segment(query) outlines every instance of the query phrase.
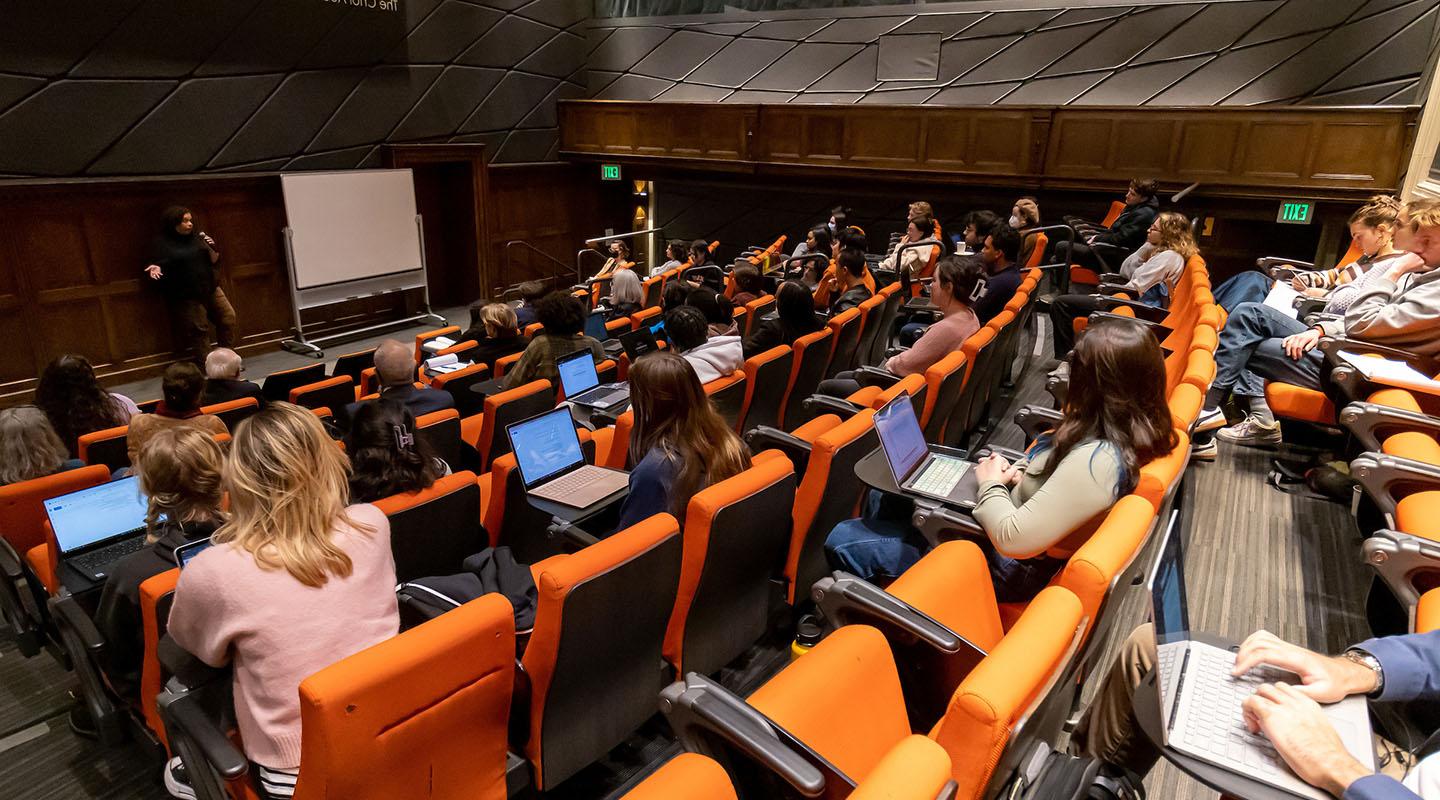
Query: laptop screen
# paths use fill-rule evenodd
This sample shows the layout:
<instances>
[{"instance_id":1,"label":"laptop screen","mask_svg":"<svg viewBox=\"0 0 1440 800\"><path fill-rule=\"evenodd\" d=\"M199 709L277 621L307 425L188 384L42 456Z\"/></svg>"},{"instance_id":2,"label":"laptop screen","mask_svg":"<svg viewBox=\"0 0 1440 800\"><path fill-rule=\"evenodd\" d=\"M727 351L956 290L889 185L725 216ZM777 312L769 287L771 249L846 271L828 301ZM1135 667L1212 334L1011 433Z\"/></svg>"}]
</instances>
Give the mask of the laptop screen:
<instances>
[{"instance_id":1,"label":"laptop screen","mask_svg":"<svg viewBox=\"0 0 1440 800\"><path fill-rule=\"evenodd\" d=\"M138 477L128 477L47 500L44 506L62 555L114 537L144 529L148 501L139 488Z\"/></svg>"},{"instance_id":2,"label":"laptop screen","mask_svg":"<svg viewBox=\"0 0 1440 800\"><path fill-rule=\"evenodd\" d=\"M599 380L592 354L588 350L581 350L557 360L556 365L564 394L568 398L573 398L599 385Z\"/></svg>"},{"instance_id":3,"label":"laptop screen","mask_svg":"<svg viewBox=\"0 0 1440 800\"><path fill-rule=\"evenodd\" d=\"M506 427L516 457L522 480L528 489L559 473L584 462L584 457L569 408L563 407Z\"/></svg>"},{"instance_id":4,"label":"laptop screen","mask_svg":"<svg viewBox=\"0 0 1440 800\"><path fill-rule=\"evenodd\" d=\"M902 483L923 460L928 451L922 430L915 416L913 404L907 392L896 396L875 414L874 423L883 450L897 484Z\"/></svg>"},{"instance_id":5,"label":"laptop screen","mask_svg":"<svg viewBox=\"0 0 1440 800\"><path fill-rule=\"evenodd\" d=\"M1178 529L1179 509L1172 512L1148 582L1151 594L1153 623L1157 644L1185 641L1190 638L1187 602L1185 590L1182 545L1183 532Z\"/></svg>"},{"instance_id":6,"label":"laptop screen","mask_svg":"<svg viewBox=\"0 0 1440 800\"><path fill-rule=\"evenodd\" d=\"M595 311L590 314L587 318L584 330L585 334L602 342L608 338L608 333L606 327L606 317L603 312Z\"/></svg>"}]
</instances>

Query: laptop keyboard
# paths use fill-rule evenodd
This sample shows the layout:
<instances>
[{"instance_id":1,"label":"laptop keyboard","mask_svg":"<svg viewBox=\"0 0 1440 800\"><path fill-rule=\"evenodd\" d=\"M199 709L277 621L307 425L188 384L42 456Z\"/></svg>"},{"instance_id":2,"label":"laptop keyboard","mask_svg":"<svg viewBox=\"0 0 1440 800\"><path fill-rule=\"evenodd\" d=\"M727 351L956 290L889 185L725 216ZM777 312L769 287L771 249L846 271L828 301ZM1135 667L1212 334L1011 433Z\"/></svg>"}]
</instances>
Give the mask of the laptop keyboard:
<instances>
[{"instance_id":1,"label":"laptop keyboard","mask_svg":"<svg viewBox=\"0 0 1440 800\"><path fill-rule=\"evenodd\" d=\"M1269 778L1288 776L1288 770L1269 740L1261 734L1251 734L1244 725L1242 705L1261 684L1282 681L1293 683L1298 680L1293 674L1270 667L1261 666L1238 678L1229 675L1235 664L1235 653L1200 647L1192 647L1184 681L1195 683L1188 702L1184 733L1185 744L1199 752L1235 764Z\"/></svg>"},{"instance_id":2,"label":"laptop keyboard","mask_svg":"<svg viewBox=\"0 0 1440 800\"><path fill-rule=\"evenodd\" d=\"M582 402L586 404L602 407L608 406L624 400L628 398L628 389L619 389L603 392L598 392L582 395Z\"/></svg>"},{"instance_id":3,"label":"laptop keyboard","mask_svg":"<svg viewBox=\"0 0 1440 800\"><path fill-rule=\"evenodd\" d=\"M68 562L85 574L93 577L103 575L116 562L127 555L140 551L146 546L145 537L140 535L73 557L67 558Z\"/></svg>"},{"instance_id":4,"label":"laptop keyboard","mask_svg":"<svg viewBox=\"0 0 1440 800\"><path fill-rule=\"evenodd\" d=\"M911 486L912 491L945 497L952 491L969 468L969 464L961 459L947 458L943 459L933 459Z\"/></svg>"},{"instance_id":5,"label":"laptop keyboard","mask_svg":"<svg viewBox=\"0 0 1440 800\"><path fill-rule=\"evenodd\" d=\"M591 465L587 465L532 490L533 495L574 507L584 508L614 493L628 484L628 474Z\"/></svg>"}]
</instances>

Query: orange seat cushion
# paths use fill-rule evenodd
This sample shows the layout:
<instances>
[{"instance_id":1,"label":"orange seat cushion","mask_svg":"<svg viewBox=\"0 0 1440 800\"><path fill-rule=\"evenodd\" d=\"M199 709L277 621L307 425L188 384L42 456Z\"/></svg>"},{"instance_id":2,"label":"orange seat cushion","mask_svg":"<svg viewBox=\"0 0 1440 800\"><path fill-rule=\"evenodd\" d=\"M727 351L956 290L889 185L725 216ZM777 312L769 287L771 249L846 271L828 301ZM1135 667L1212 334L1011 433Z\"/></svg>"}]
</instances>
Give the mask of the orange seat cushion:
<instances>
[{"instance_id":1,"label":"orange seat cushion","mask_svg":"<svg viewBox=\"0 0 1440 800\"><path fill-rule=\"evenodd\" d=\"M1403 532L1426 539L1440 541L1440 491L1425 491L1415 493L1400 499L1397 505L1395 515L1397 527Z\"/></svg>"},{"instance_id":2,"label":"orange seat cushion","mask_svg":"<svg viewBox=\"0 0 1440 800\"><path fill-rule=\"evenodd\" d=\"M1320 391L1278 382L1269 382L1266 386L1266 399L1275 416L1327 425L1334 425L1336 417L1336 410L1328 398Z\"/></svg>"}]
</instances>

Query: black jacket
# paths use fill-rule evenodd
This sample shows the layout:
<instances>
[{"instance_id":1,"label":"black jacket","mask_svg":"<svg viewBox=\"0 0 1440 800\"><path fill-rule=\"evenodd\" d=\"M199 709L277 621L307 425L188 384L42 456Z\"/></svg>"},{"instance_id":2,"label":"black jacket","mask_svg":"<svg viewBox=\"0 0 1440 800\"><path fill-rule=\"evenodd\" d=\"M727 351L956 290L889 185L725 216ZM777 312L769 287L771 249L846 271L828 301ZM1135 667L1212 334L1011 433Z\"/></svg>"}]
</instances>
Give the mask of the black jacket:
<instances>
[{"instance_id":1,"label":"black jacket","mask_svg":"<svg viewBox=\"0 0 1440 800\"><path fill-rule=\"evenodd\" d=\"M202 405L210 405L232 401L248 397L253 397L262 404L264 403L261 388L258 384L250 381L225 379L207 379L202 397Z\"/></svg>"},{"instance_id":2,"label":"black jacket","mask_svg":"<svg viewBox=\"0 0 1440 800\"><path fill-rule=\"evenodd\" d=\"M168 521L160 525L159 538L149 546L126 556L116 563L105 581L94 622L106 643L105 671L117 693L129 698L137 697L143 658L143 623L141 617L139 588L146 580L176 567L173 555L174 549L189 542L209 537L217 526L213 523L188 523L183 526Z\"/></svg>"},{"instance_id":3,"label":"black jacket","mask_svg":"<svg viewBox=\"0 0 1440 800\"><path fill-rule=\"evenodd\" d=\"M1127 207L1109 228L1095 237L1096 242L1114 245L1130 252L1137 250L1145 242L1148 230L1158 215L1159 202L1157 197L1152 197Z\"/></svg>"},{"instance_id":4,"label":"black jacket","mask_svg":"<svg viewBox=\"0 0 1440 800\"><path fill-rule=\"evenodd\" d=\"M841 313L852 308L856 308L865 301L871 298L874 294L863 284L858 284L842 294L832 303L831 310L832 315Z\"/></svg>"},{"instance_id":5,"label":"black jacket","mask_svg":"<svg viewBox=\"0 0 1440 800\"><path fill-rule=\"evenodd\" d=\"M486 364L493 374L495 362L502 357L523 351L528 342L522 335L518 334L506 337L485 338L482 330L479 339L471 336L469 330L464 335L464 339L474 339L477 343L477 347L463 354L462 357L478 364Z\"/></svg>"},{"instance_id":6,"label":"black jacket","mask_svg":"<svg viewBox=\"0 0 1440 800\"><path fill-rule=\"evenodd\" d=\"M157 282L159 290L168 302L205 301L212 297L216 286L215 269L211 259L211 251L196 234L163 233L151 242L150 263L161 266L162 276Z\"/></svg>"},{"instance_id":7,"label":"black jacket","mask_svg":"<svg viewBox=\"0 0 1440 800\"><path fill-rule=\"evenodd\" d=\"M1007 269L987 277L985 294L972 307L981 325L987 323L1001 312L1013 297L1023 278L1023 273L1018 264L1011 264Z\"/></svg>"},{"instance_id":8,"label":"black jacket","mask_svg":"<svg viewBox=\"0 0 1440 800\"><path fill-rule=\"evenodd\" d=\"M759 321L753 333L743 343L743 355L748 358L782 345L793 345L795 340L809 334L819 331L825 325L813 314L807 316L806 323L796 326L789 325L779 317Z\"/></svg>"}]
</instances>

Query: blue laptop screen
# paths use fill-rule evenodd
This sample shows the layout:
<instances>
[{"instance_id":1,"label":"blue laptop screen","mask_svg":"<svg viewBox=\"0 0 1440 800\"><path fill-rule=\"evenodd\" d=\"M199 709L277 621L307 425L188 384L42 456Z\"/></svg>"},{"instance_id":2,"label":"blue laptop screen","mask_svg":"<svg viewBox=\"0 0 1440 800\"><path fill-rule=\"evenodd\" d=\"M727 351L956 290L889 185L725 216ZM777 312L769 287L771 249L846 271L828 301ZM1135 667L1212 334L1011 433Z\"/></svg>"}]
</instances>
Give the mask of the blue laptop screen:
<instances>
[{"instance_id":1,"label":"blue laptop screen","mask_svg":"<svg viewBox=\"0 0 1440 800\"><path fill-rule=\"evenodd\" d=\"M549 477L581 463L584 459L579 440L569 408L558 408L534 418L512 425L507 428L524 484L527 488L532 487Z\"/></svg>"},{"instance_id":2,"label":"blue laptop screen","mask_svg":"<svg viewBox=\"0 0 1440 800\"><path fill-rule=\"evenodd\" d=\"M137 477L128 477L44 501L44 506L62 554L120 535L144 528L148 501L139 488Z\"/></svg>"},{"instance_id":3,"label":"blue laptop screen","mask_svg":"<svg viewBox=\"0 0 1440 800\"><path fill-rule=\"evenodd\" d=\"M608 338L608 332L606 328L606 318L604 313L600 312L593 312L587 317L584 331L586 335L590 336L598 340L603 341Z\"/></svg>"},{"instance_id":4,"label":"blue laptop screen","mask_svg":"<svg viewBox=\"0 0 1440 800\"><path fill-rule=\"evenodd\" d=\"M1184 583L1184 565L1182 547L1183 531L1179 530L1177 523L1180 513L1178 509L1172 513L1149 583L1152 596L1152 610L1155 635L1159 644L1188 640L1190 635L1186 594Z\"/></svg>"},{"instance_id":5,"label":"blue laptop screen","mask_svg":"<svg viewBox=\"0 0 1440 800\"><path fill-rule=\"evenodd\" d=\"M924 458L928 450L922 430L914 414L913 404L908 394L901 394L894 398L875 414L874 421L882 447L897 484L903 482Z\"/></svg>"},{"instance_id":6,"label":"blue laptop screen","mask_svg":"<svg viewBox=\"0 0 1440 800\"><path fill-rule=\"evenodd\" d=\"M593 358L589 350L583 350L557 360L556 364L564 394L568 398L572 398L598 386L599 380Z\"/></svg>"}]
</instances>

